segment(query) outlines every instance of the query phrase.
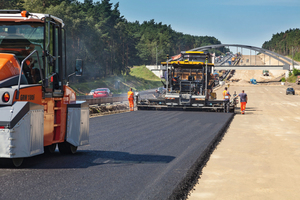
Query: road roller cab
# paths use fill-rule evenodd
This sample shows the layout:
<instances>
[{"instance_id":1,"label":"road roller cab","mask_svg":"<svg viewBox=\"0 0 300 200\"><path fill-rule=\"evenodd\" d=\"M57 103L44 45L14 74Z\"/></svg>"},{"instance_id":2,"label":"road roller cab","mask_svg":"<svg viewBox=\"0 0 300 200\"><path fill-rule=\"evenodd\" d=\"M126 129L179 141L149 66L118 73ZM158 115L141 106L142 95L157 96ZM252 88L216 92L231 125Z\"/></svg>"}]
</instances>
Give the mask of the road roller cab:
<instances>
[{"instance_id":1,"label":"road roller cab","mask_svg":"<svg viewBox=\"0 0 300 200\"><path fill-rule=\"evenodd\" d=\"M74 60L75 68L75 72L70 75L66 74L67 69L66 56L66 34L63 21L58 18L48 14L30 13L26 11L14 10L0 10L0 126L0 158L12 159L14 166L20 166L24 158L44 153L44 152L53 153L58 145L58 148L61 153L75 153L78 146L88 144L89 139L88 135L89 129L89 111L87 103L76 101L76 95L74 91L65 84L67 78L71 75L82 75L82 60Z\"/></svg>"}]
</instances>

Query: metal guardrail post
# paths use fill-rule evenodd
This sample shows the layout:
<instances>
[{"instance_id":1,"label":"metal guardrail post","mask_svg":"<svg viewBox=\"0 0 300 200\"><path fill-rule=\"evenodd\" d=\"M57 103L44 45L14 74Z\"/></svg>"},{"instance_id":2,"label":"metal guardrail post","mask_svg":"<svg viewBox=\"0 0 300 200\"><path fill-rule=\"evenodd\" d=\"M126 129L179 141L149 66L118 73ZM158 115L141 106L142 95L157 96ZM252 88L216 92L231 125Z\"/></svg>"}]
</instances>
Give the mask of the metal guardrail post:
<instances>
[{"instance_id":1,"label":"metal guardrail post","mask_svg":"<svg viewBox=\"0 0 300 200\"><path fill-rule=\"evenodd\" d=\"M136 99L136 105L138 105L139 95L137 95L139 94L135 95Z\"/></svg>"},{"instance_id":2,"label":"metal guardrail post","mask_svg":"<svg viewBox=\"0 0 300 200\"><path fill-rule=\"evenodd\" d=\"M85 99L86 103L87 102L91 105L97 104L100 105L105 103L109 103L111 104L115 102L119 102L123 103L122 102L127 100L127 97L104 97L106 98L101 98ZM82 99L81 97L80 99Z\"/></svg>"},{"instance_id":3,"label":"metal guardrail post","mask_svg":"<svg viewBox=\"0 0 300 200\"><path fill-rule=\"evenodd\" d=\"M82 96L77 96L77 98L76 99L80 101L81 100L83 100L90 104L88 105L93 105L98 104L98 105L106 103L111 103L118 102L122 103L128 101L127 96L127 94L119 94L121 95L116 95L113 97L109 97L95 98L94 99L92 95ZM155 91L142 91L138 93L140 94L139 95L151 94ZM138 97L137 101L139 99Z\"/></svg>"}]
</instances>

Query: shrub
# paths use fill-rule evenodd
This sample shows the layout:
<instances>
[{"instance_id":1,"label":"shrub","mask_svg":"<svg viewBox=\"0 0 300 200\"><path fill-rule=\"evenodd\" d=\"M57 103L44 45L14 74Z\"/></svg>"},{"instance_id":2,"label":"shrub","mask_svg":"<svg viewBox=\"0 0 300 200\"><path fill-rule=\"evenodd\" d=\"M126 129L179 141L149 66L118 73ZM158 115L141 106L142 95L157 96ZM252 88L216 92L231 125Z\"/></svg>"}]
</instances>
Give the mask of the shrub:
<instances>
[{"instance_id":1,"label":"shrub","mask_svg":"<svg viewBox=\"0 0 300 200\"><path fill-rule=\"evenodd\" d=\"M295 76L300 75L300 70L299 70L295 68L293 70L293 75Z\"/></svg>"},{"instance_id":2,"label":"shrub","mask_svg":"<svg viewBox=\"0 0 300 200\"><path fill-rule=\"evenodd\" d=\"M286 82L286 80L284 76L282 79L281 77L281 82Z\"/></svg>"}]
</instances>

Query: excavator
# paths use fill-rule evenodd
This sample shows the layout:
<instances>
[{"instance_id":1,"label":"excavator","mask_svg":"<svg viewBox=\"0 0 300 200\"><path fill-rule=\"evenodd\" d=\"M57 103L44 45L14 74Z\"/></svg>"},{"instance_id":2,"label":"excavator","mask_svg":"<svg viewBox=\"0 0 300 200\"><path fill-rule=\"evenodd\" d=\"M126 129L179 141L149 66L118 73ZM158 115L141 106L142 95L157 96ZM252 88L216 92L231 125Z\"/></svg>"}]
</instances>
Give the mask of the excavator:
<instances>
[{"instance_id":1,"label":"excavator","mask_svg":"<svg viewBox=\"0 0 300 200\"><path fill-rule=\"evenodd\" d=\"M66 42L66 36L65 25L62 19L56 17L49 14L31 13L27 11L15 10L0 10L0 162L3 160L11 162L16 168L22 165L24 158L46 153L54 153L57 147L60 153L65 154L74 154L77 150L78 146L89 144L89 105L84 101L76 101L76 93L68 85L69 77L73 75L81 76L83 71L83 61L79 59L74 60L75 68L74 72L68 75L67 73Z\"/></svg>"}]
</instances>

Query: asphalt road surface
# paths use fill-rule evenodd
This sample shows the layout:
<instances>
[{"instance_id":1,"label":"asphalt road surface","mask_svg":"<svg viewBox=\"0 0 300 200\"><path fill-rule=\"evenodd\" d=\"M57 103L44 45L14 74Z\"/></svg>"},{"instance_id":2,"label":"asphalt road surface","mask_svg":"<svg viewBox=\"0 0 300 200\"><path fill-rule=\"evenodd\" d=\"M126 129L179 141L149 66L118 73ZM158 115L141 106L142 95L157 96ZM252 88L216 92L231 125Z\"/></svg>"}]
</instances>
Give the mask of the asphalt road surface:
<instances>
[{"instance_id":1,"label":"asphalt road surface","mask_svg":"<svg viewBox=\"0 0 300 200\"><path fill-rule=\"evenodd\" d=\"M126 113L90 118L90 145L80 147L75 155L60 155L58 151L50 155L42 155L26 159L22 168L9 168L4 165L0 165L0 199L124 199L158 199L179 198L190 183L190 179L195 176L195 167L201 165L207 154L208 148L222 133L228 123L232 118L234 114L169 111L137 111Z\"/></svg>"}]
</instances>

